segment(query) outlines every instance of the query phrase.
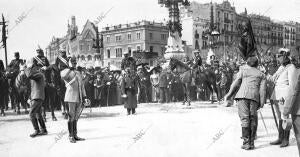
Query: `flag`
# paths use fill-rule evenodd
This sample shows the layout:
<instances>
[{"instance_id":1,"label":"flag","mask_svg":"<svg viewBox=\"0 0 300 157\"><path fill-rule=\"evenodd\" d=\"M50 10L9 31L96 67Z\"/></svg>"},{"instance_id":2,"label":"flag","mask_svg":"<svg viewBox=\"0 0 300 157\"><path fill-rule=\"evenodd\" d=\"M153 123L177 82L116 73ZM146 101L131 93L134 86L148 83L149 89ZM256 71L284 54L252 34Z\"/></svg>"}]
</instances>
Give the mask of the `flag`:
<instances>
[{"instance_id":1,"label":"flag","mask_svg":"<svg viewBox=\"0 0 300 157\"><path fill-rule=\"evenodd\" d=\"M241 40L238 47L239 48L241 57L246 61L250 55L251 56L255 55L254 51L255 52L257 50L256 45L254 34L252 28L251 22L249 18L246 24L243 24L242 29Z\"/></svg>"}]
</instances>

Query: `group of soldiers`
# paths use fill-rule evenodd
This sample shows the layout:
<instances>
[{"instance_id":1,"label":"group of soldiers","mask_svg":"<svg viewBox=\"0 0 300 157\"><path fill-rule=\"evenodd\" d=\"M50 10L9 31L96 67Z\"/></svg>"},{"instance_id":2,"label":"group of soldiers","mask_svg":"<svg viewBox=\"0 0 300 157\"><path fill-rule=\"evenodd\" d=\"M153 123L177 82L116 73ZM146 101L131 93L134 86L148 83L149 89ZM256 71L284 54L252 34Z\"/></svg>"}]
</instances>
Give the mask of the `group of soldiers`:
<instances>
[{"instance_id":1,"label":"group of soldiers","mask_svg":"<svg viewBox=\"0 0 300 157\"><path fill-rule=\"evenodd\" d=\"M276 56L276 61L270 62L276 64L259 64L259 59L255 56L251 56L246 60L246 64L241 66L225 64L221 67L216 60L212 60L210 64L203 64L199 51L195 51L193 59L186 59L184 63L191 69L198 69L199 72L209 69L214 72L217 78L216 83L219 88L216 92L223 97L225 101L236 99L240 119L241 117L242 135L243 143L242 148L248 150L254 149L254 141L256 136L257 126L257 110L262 107L266 103L266 99L270 99L271 105L275 108L274 118L278 127L279 134L278 139L270 144L280 144L282 148L288 146L289 142L290 128L285 127L289 114L292 114L295 135L299 146L299 115L297 104L300 100L299 96L299 84L297 79L300 74L290 56L290 51L284 48L279 50ZM111 87L113 83L120 92L111 93L113 100L115 95L119 96L126 109L128 115L136 113L137 104L144 102L155 102L157 101L161 103L173 101L180 97L175 93L183 90L180 75L169 68L164 69L159 65L152 69L147 68L146 64L137 65L136 60L125 51L121 66L121 71L116 72L118 75L106 69L96 68L93 72L77 66L77 61L75 56L71 57L67 56L66 51L61 51L55 62L54 67L58 71L59 81L63 85L58 88L61 101L57 102L66 104L66 115L68 119L69 140L72 144L84 139L77 136L77 123L84 106L91 103L100 103L95 100L95 94L91 93L98 89L102 89L99 93L106 93L102 88L102 84L96 81L103 82L103 86ZM20 114L20 103L25 108L25 112L28 113L27 109L29 105L26 100L30 98L31 109L29 115L35 132L29 136L34 137L47 134L45 120L42 116L42 107L48 94L45 94L45 86L55 86L53 81L47 82L45 76L46 71L53 67L44 55L43 50L37 49L37 56L26 62L20 58L19 53L15 53L15 57L5 71L2 61L0 64L0 86L2 90L0 92L0 104L2 117L5 115L4 111L7 107L9 98L16 112ZM202 91L208 90L198 82L197 84L197 78L193 78L194 85L190 86L187 90L198 93L197 98L208 94ZM108 95L105 101L110 102ZM214 99L208 93L209 99ZM30 84L26 83L26 77ZM104 96L100 94L100 100Z\"/></svg>"}]
</instances>

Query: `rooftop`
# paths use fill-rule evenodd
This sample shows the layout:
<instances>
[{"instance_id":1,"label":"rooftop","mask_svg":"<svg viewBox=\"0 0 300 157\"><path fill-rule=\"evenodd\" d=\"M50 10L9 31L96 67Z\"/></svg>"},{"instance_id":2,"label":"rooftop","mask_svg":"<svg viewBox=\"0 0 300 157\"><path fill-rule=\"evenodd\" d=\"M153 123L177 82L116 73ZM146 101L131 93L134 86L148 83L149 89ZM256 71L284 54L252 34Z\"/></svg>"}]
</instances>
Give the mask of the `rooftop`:
<instances>
[{"instance_id":1,"label":"rooftop","mask_svg":"<svg viewBox=\"0 0 300 157\"><path fill-rule=\"evenodd\" d=\"M159 23L154 21L150 21L142 20L143 21L138 21L133 23L123 24L116 25L112 26L108 26L103 28L102 31L106 31L115 30L128 28L140 26L151 26L162 27L166 27L166 24L162 23L163 22Z\"/></svg>"}]
</instances>

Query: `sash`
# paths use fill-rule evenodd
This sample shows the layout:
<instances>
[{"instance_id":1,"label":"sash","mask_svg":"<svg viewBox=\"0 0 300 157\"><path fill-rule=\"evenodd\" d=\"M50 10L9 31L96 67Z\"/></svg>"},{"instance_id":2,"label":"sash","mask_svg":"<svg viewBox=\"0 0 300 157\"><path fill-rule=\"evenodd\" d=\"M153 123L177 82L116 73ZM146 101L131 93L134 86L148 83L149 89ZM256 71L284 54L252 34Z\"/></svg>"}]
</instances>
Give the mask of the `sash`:
<instances>
[{"instance_id":1,"label":"sash","mask_svg":"<svg viewBox=\"0 0 300 157\"><path fill-rule=\"evenodd\" d=\"M67 60L60 56L58 56L58 59L61 61L67 66L69 65Z\"/></svg>"},{"instance_id":2,"label":"sash","mask_svg":"<svg viewBox=\"0 0 300 157\"><path fill-rule=\"evenodd\" d=\"M39 57L35 56L34 59L39 63L37 64L42 64L40 65L45 66L45 62L40 59Z\"/></svg>"}]
</instances>

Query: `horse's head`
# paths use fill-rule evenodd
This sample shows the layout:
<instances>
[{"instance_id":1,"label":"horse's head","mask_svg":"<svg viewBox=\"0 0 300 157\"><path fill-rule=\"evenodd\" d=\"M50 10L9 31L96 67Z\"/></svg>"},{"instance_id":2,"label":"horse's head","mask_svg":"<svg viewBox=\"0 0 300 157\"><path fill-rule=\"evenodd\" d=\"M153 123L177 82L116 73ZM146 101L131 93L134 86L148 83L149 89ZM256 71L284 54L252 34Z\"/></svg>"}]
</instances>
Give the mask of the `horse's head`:
<instances>
[{"instance_id":1,"label":"horse's head","mask_svg":"<svg viewBox=\"0 0 300 157\"><path fill-rule=\"evenodd\" d=\"M175 72L181 73L185 72L189 70L191 70L191 68L189 66L178 60L173 58L171 58L169 65L169 66L172 71L177 71Z\"/></svg>"}]
</instances>

